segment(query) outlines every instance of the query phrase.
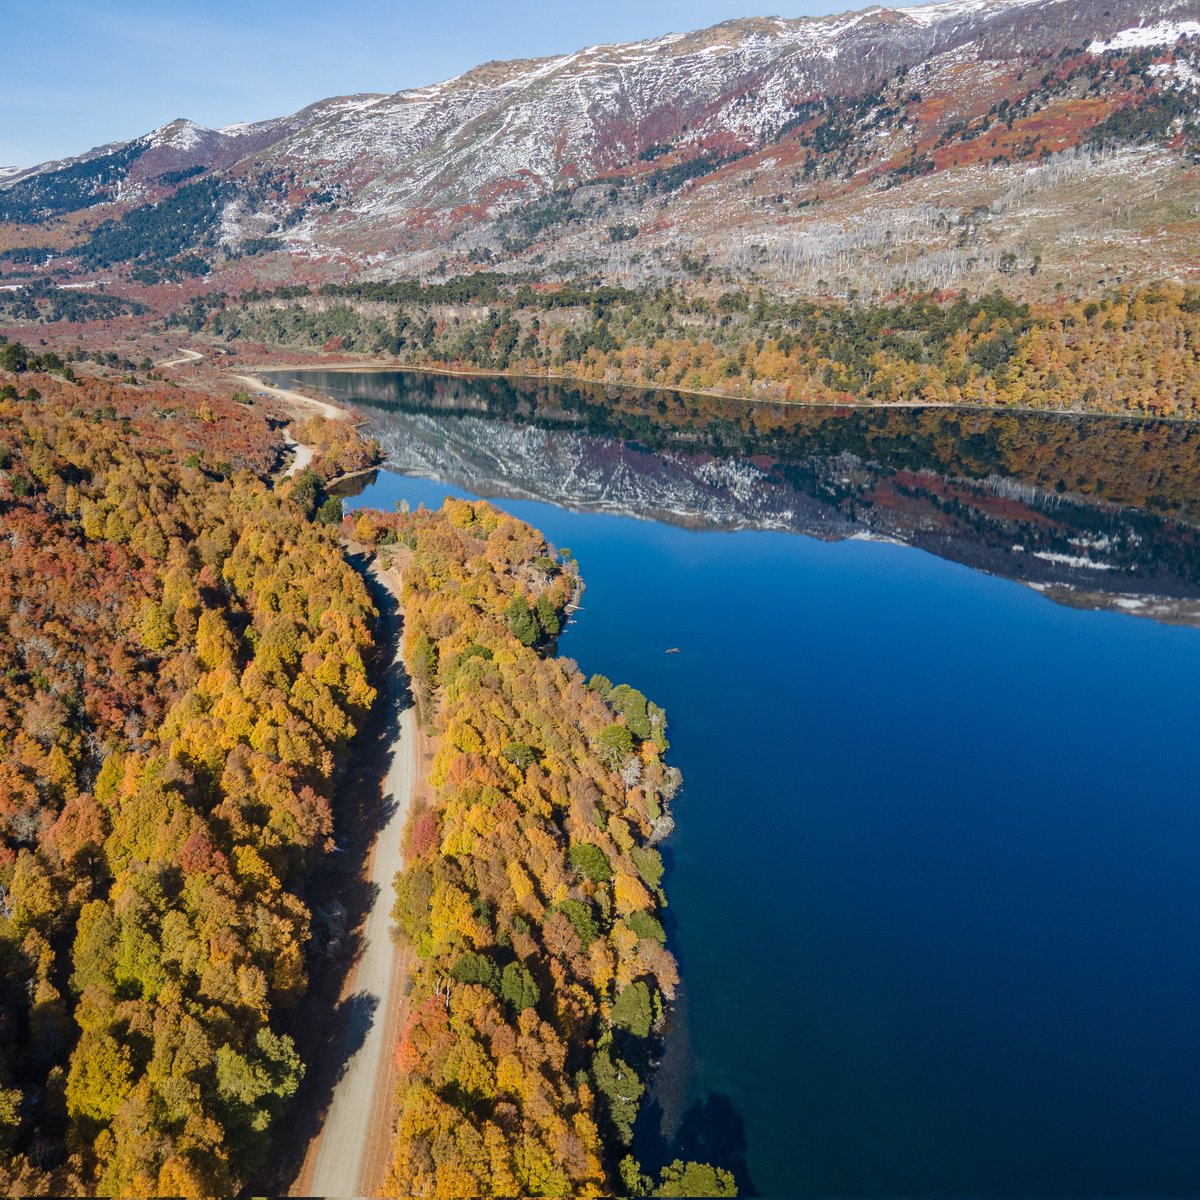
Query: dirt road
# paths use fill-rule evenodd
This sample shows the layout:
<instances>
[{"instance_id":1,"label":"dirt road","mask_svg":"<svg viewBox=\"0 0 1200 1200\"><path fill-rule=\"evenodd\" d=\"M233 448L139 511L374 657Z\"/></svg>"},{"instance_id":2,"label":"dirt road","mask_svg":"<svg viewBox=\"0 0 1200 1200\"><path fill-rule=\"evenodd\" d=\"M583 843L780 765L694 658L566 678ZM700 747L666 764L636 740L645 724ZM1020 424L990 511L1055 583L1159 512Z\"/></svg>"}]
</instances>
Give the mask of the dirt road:
<instances>
[{"instance_id":1,"label":"dirt road","mask_svg":"<svg viewBox=\"0 0 1200 1200\"><path fill-rule=\"evenodd\" d=\"M311 464L315 453L313 447L297 441L286 429L284 435L285 442L293 452L293 458L288 468L283 474L283 478L288 478L298 474Z\"/></svg>"},{"instance_id":2,"label":"dirt road","mask_svg":"<svg viewBox=\"0 0 1200 1200\"><path fill-rule=\"evenodd\" d=\"M286 406L297 416L301 414L295 410L298 405L301 411L318 412L329 420L350 420L352 415L348 410L326 401L307 396L300 392L271 384L254 375L234 374L234 378L260 392L265 392L273 397L287 402Z\"/></svg>"},{"instance_id":3,"label":"dirt road","mask_svg":"<svg viewBox=\"0 0 1200 1200\"><path fill-rule=\"evenodd\" d=\"M201 353L180 347L179 350L179 356L171 359L161 361L155 365L159 368L169 368L179 366L185 364L203 361L204 357Z\"/></svg>"},{"instance_id":4,"label":"dirt road","mask_svg":"<svg viewBox=\"0 0 1200 1200\"><path fill-rule=\"evenodd\" d=\"M311 1176L307 1183L308 1194L330 1197L364 1196L382 1185L382 1178L363 1178L380 1174L381 1147L385 1152L390 1133L386 1126L391 1110L389 1091L391 1057L394 1050L387 1036L390 1012L398 1002L398 953L390 935L394 875L403 868L402 835L417 777L417 731L406 678L400 658L399 607L380 607L389 628L383 631L396 655L386 677L386 693L380 700L388 705L391 734L381 822L368 869L373 896L362 937L361 951L350 986L353 1007L344 1035L344 1059L322 1127ZM370 572L373 590L384 588L395 600L396 584L383 576L374 564Z\"/></svg>"},{"instance_id":5,"label":"dirt road","mask_svg":"<svg viewBox=\"0 0 1200 1200\"><path fill-rule=\"evenodd\" d=\"M293 419L300 420L313 412L318 412L328 420L349 420L352 414L347 410L325 401L306 396L302 393L271 384L254 375L235 374L233 378L260 392L264 392L282 403ZM287 478L298 474L311 464L314 457L313 448L296 440L289 431L285 430L283 435L287 444L294 452L292 461L281 478Z\"/></svg>"}]
</instances>

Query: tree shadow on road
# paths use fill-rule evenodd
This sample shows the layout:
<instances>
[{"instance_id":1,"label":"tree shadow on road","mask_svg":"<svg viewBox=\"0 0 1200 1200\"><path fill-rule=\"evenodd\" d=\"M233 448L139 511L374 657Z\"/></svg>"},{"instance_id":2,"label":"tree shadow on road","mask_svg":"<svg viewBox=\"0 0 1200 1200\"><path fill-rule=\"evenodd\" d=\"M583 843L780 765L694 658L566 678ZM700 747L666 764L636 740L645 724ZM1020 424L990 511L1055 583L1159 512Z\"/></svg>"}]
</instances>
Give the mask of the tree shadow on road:
<instances>
[{"instance_id":1,"label":"tree shadow on road","mask_svg":"<svg viewBox=\"0 0 1200 1200\"><path fill-rule=\"evenodd\" d=\"M281 1127L286 1124L287 1134L279 1137L257 1188L267 1194L286 1194L302 1170L307 1152L322 1128L338 1081L375 1020L378 998L365 993L342 997L343 985L360 958L365 921L381 891L369 878L370 855L378 833L400 808L398 798L383 796L403 714L413 703L408 680L398 655L404 621L396 598L369 572L370 558L353 552L346 556L365 581L379 614L375 654L368 668L379 698L340 760L332 791L335 851L327 855L312 874L302 895L314 918L306 957L311 986L301 1003L281 1021L280 1028L291 1035L306 1066L305 1078Z\"/></svg>"},{"instance_id":2,"label":"tree shadow on road","mask_svg":"<svg viewBox=\"0 0 1200 1200\"><path fill-rule=\"evenodd\" d=\"M329 1052L340 1058L340 1066L334 1081L335 1085L343 1078L353 1057L364 1044L373 1025L380 1003L379 997L364 991L360 991L340 1003L335 1013L335 1027L326 1042Z\"/></svg>"}]
</instances>

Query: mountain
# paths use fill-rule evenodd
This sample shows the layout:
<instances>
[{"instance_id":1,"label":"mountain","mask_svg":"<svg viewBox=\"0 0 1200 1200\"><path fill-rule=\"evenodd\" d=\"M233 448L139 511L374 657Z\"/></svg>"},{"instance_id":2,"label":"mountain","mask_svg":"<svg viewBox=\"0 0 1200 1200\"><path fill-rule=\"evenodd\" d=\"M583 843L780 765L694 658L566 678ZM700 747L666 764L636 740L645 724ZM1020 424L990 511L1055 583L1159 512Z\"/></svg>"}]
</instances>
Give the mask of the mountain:
<instances>
[{"instance_id":1,"label":"mountain","mask_svg":"<svg viewBox=\"0 0 1200 1200\"><path fill-rule=\"evenodd\" d=\"M165 283L195 290L411 274L439 276L486 266L564 274L583 270L626 282L710 271L816 291L915 284L982 289L1007 276L1009 290L1033 292L1179 274L1200 259L1194 198L1200 178L1200 0L958 0L910 8L874 8L827 18L741 20L645 42L594 47L557 57L486 64L451 80L394 94L335 97L283 118L213 130L179 119L144 137L0 177L0 259L14 279L101 279L147 292Z\"/></svg>"}]
</instances>

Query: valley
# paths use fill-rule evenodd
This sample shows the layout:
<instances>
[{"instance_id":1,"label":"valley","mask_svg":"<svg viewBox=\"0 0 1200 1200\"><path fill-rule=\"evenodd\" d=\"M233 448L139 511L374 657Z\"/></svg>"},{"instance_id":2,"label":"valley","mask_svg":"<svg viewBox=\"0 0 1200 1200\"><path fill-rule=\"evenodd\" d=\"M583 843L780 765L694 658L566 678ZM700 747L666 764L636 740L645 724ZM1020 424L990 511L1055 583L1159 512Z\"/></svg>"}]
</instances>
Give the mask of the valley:
<instances>
[{"instance_id":1,"label":"valley","mask_svg":"<svg viewBox=\"0 0 1200 1200\"><path fill-rule=\"evenodd\" d=\"M1200 611L1200 2L1196 0L962 0L781 17L688 8L699 28L666 33L667 7L647 0L639 19L564 8L515 57L432 76L468 43L435 5L405 7L401 50L431 51L362 92L394 12L290 4L244 73L239 39L265 12L112 3L62 21L45 78L31 74L48 9L14 12L9 109L48 117L94 104L118 139L50 161L0 169L0 1194L15 1196L1108 1196L1200 1193L1196 757ZM609 40L557 47L588 18Z\"/></svg>"}]
</instances>

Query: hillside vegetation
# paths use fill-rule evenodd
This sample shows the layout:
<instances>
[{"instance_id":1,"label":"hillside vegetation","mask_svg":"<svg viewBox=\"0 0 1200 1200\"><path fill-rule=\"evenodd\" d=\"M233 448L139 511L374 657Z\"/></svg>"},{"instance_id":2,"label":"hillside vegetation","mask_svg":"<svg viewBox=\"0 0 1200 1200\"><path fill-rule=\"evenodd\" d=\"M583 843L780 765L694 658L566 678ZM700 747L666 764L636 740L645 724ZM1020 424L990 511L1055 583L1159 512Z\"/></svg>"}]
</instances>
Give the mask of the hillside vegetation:
<instances>
[{"instance_id":1,"label":"hillside vegetation","mask_svg":"<svg viewBox=\"0 0 1200 1200\"><path fill-rule=\"evenodd\" d=\"M284 294L199 302L177 320L227 338L394 356L405 364L534 375L554 374L592 381L664 387L802 404L959 404L1191 417L1200 412L1200 288L1168 284L1107 292L1094 298L1025 304L997 292L976 299L918 294L876 304L778 299L762 291L729 291L712 298L673 287L631 290L599 286L535 290L501 276L472 277L426 288L415 284L326 286L317 297Z\"/></svg>"},{"instance_id":2,"label":"hillside vegetation","mask_svg":"<svg viewBox=\"0 0 1200 1200\"><path fill-rule=\"evenodd\" d=\"M263 482L280 449L268 423L241 403L169 389L77 379L10 343L0 355L0 482L0 987L0 1186L15 1193L214 1195L237 1192L261 1163L305 1068L280 1018L305 992L309 931L305 878L330 845L333 760L374 698L364 668L373 609L331 530L308 522L298 505Z\"/></svg>"},{"instance_id":3,"label":"hillside vegetation","mask_svg":"<svg viewBox=\"0 0 1200 1200\"><path fill-rule=\"evenodd\" d=\"M586 682L573 662L548 656L568 606L581 591L574 561L553 551L535 530L483 503L447 500L441 512L360 515L355 533L403 551L405 654L420 714L436 735L432 804L414 811L407 833L405 870L397 879L396 922L419 960L398 1059L403 1076L390 1190L403 1196L644 1194L651 1186L628 1150L662 1021L679 980L661 922L663 862L653 844L672 827L666 806L679 785L678 773L662 761L667 748L665 713L636 690L598 677ZM706 1165L675 1163L655 1184L661 1194L732 1195L733 1178Z\"/></svg>"}]
</instances>

